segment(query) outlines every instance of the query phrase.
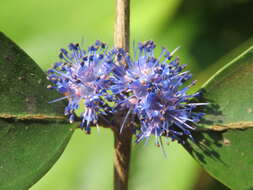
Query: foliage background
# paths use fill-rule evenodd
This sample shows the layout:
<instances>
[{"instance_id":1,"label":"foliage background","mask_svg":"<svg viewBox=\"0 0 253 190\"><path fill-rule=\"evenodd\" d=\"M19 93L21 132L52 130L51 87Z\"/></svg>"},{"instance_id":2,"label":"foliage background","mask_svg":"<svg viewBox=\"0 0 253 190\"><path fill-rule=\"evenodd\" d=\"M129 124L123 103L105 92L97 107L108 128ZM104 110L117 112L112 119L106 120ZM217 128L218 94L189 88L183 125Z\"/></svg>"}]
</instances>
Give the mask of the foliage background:
<instances>
[{"instance_id":1,"label":"foliage background","mask_svg":"<svg viewBox=\"0 0 253 190\"><path fill-rule=\"evenodd\" d=\"M198 87L215 72L226 61L219 61L225 59L229 60L235 53L242 52L247 45L252 42L252 34L253 2L249 0L214 0L210 1L192 0L140 0L131 2L131 41L139 41L152 39L157 42L158 46L164 46L171 50L181 45L181 50L177 54L199 80ZM82 42L84 47L99 39L113 45L113 32L115 13L115 0L92 0L56 0L52 1L26 0L22 1L18 0L0 0L0 30L16 42L45 70L51 66L53 62L57 61L58 50L71 42ZM76 131L62 156L49 172L35 185L30 190L37 190L52 189L57 190L112 189L112 182L113 172L112 168L113 140L111 131L102 129L98 134L95 128L90 136L83 134L80 130ZM130 179L130 189L146 190L157 189L174 189L181 190L214 189L221 190L226 188L208 176L179 144L173 143L165 147L169 158L164 158L160 150L151 142L147 145L133 145L132 161Z\"/></svg>"}]
</instances>

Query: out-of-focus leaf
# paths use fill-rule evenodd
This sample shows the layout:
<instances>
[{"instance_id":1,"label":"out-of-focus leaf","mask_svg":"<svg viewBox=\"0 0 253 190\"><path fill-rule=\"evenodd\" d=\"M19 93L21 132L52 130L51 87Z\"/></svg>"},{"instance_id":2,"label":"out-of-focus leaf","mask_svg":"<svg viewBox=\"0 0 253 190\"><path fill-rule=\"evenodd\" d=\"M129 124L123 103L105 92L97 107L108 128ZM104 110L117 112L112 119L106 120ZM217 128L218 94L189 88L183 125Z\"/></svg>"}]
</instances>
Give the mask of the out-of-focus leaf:
<instances>
[{"instance_id":1,"label":"out-of-focus leaf","mask_svg":"<svg viewBox=\"0 0 253 190\"><path fill-rule=\"evenodd\" d=\"M30 57L26 54L3 34L0 32L0 103L1 107L0 112L0 190L16 190L27 189L45 174L57 160L63 151L72 133L67 125L62 113L64 109L64 103L48 104L48 100L56 99L59 95L46 89L48 83L45 75L38 66L34 63Z\"/></svg>"},{"instance_id":2,"label":"out-of-focus leaf","mask_svg":"<svg viewBox=\"0 0 253 190\"><path fill-rule=\"evenodd\" d=\"M194 135L196 143L190 142L186 143L185 147L200 163L210 174L229 187L238 190L249 190L253 188L253 153L252 149L253 145L253 75L253 47L252 47L228 64L214 75L204 86L203 90L205 96L205 100L201 100L210 102L210 105L205 110L207 114L200 127L202 127Z\"/></svg>"},{"instance_id":3,"label":"out-of-focus leaf","mask_svg":"<svg viewBox=\"0 0 253 190\"><path fill-rule=\"evenodd\" d=\"M217 61L211 65L206 69L196 74L194 78L198 81L196 85L195 84L193 88L192 87L193 91L199 89L204 83L206 81L212 76L221 68L227 63L231 60L238 55L239 55L246 51L253 43L253 38L251 38L251 39L243 43L224 56L222 57Z\"/></svg>"}]
</instances>

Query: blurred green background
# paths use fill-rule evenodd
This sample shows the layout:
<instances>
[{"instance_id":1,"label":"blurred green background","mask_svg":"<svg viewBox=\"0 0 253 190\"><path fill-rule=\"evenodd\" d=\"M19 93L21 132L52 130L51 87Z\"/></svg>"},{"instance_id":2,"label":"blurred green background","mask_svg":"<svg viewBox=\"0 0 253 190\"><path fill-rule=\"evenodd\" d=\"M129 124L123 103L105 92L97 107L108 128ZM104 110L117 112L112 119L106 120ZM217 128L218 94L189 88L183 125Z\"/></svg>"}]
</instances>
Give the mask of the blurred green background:
<instances>
[{"instance_id":1,"label":"blurred green background","mask_svg":"<svg viewBox=\"0 0 253 190\"><path fill-rule=\"evenodd\" d=\"M214 0L210 1L194 0L131 0L131 41L154 40L159 45L172 50L178 46L182 47L177 53L181 58L182 63L188 64L188 68L194 73L199 82L196 89L225 63L252 44L253 30L252 24L253 16L253 1L247 0ZM115 0L42 0L0 0L0 29L20 46L45 70L58 60L57 55L60 48L65 47L71 42L82 42L84 47L98 39L113 45L113 33L115 13ZM111 131L103 129L98 132L94 128L92 135L86 135L79 130L76 131L62 156L49 172L36 184L30 190L91 190L112 189L113 168L112 170L113 140ZM168 156L165 158L160 150L151 142L147 145L133 145L132 161L129 186L131 190L149 190L153 189L166 190L208 190L212 189L223 190L227 188L207 175L182 147L175 142L165 147Z\"/></svg>"}]
</instances>

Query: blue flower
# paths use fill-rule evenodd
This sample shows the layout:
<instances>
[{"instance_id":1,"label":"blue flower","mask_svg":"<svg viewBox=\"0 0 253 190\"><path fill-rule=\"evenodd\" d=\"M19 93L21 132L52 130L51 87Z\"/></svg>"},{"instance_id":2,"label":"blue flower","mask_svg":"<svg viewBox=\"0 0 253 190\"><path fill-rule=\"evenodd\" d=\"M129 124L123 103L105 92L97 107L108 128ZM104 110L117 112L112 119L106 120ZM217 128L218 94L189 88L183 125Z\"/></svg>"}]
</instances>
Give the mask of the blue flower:
<instances>
[{"instance_id":1,"label":"blue flower","mask_svg":"<svg viewBox=\"0 0 253 190\"><path fill-rule=\"evenodd\" d=\"M204 114L195 110L197 106L205 105L207 103L195 103L191 101L200 93L189 94L188 89L197 82L195 81L186 86L186 81L192 78L189 71L183 71L186 65L179 65L179 58L172 59L173 55L177 49L171 52L164 48L157 58L154 53L156 46L153 41L149 41L139 44L138 48L134 51L134 58L130 57L127 52L122 49L113 49L108 51L107 45L97 40L94 45L90 46L87 51L81 49L78 44L70 44L67 50L62 48L59 56L61 61L54 64L53 68L48 70L48 79L54 84L48 88L52 88L63 94L64 96L51 102L59 101L64 99L68 99L68 105L65 109L65 115L69 115L69 121L73 122L75 118L74 111L80 107L80 103L84 105L84 111L81 115L82 119L81 126L87 133L90 133L90 125L97 125L99 115L128 110L120 129L122 131L130 115L139 119L140 127L134 128L138 143L144 139L148 140L151 135L156 136L156 144L160 146L161 140L160 136L165 136L169 139L176 140L181 143L184 143L184 136L193 139L191 133L195 128L195 124L199 121ZM115 105L113 110L107 103L112 101Z\"/></svg>"},{"instance_id":2,"label":"blue flower","mask_svg":"<svg viewBox=\"0 0 253 190\"><path fill-rule=\"evenodd\" d=\"M103 98L108 96L107 89L110 83L108 79L111 71L111 67L114 57L112 52L107 50L107 46L102 42L96 40L95 44L89 47L87 52L81 49L78 44L70 44L67 50L62 48L59 56L61 61L54 64L53 68L48 70L48 78L54 85L50 87L65 95L63 97L50 102L55 102L64 99L68 99L68 105L65 109L65 115L69 115L69 121L73 123L75 115L74 111L78 109L83 102L84 107L84 111L81 115L82 119L81 126L87 133L90 133L90 125L97 125L98 114L105 114L110 111L110 107L105 103Z\"/></svg>"},{"instance_id":3,"label":"blue flower","mask_svg":"<svg viewBox=\"0 0 253 190\"><path fill-rule=\"evenodd\" d=\"M157 45L152 41L148 41L143 43L140 43L133 59L122 49L117 49L117 60L114 66L111 81L114 83L109 87L113 93L117 105L116 109L129 109L120 129L122 130L130 114L137 115L140 122L139 132L137 134L137 143L144 139L148 139L152 135L156 135L156 144L159 145L161 136L166 136L183 144L183 137L186 136L192 139L191 131L195 129L194 123L198 122L203 115L203 113L197 113L193 110L198 106L206 104L204 103L193 103L189 101L200 93L190 94L186 93L190 87L195 84L194 80L190 85L186 86L185 82L191 78L191 74L187 71L182 71L185 67L185 65L179 65L179 58L172 59L173 54L175 53L177 49L171 52L163 48L159 57L155 58L154 51Z\"/></svg>"}]
</instances>

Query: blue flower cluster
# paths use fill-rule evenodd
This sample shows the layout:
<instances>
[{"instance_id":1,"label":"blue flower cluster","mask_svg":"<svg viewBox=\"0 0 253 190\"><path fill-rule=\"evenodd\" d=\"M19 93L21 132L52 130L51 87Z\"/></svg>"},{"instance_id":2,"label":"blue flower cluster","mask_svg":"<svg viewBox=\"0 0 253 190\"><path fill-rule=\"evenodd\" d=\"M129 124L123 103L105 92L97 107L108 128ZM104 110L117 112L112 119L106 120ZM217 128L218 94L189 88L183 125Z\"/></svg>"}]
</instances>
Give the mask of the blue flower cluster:
<instances>
[{"instance_id":1,"label":"blue flower cluster","mask_svg":"<svg viewBox=\"0 0 253 190\"><path fill-rule=\"evenodd\" d=\"M108 52L108 49L105 43L96 40L95 44L89 47L87 52L80 48L79 44L70 44L67 51L66 49L62 49L58 57L63 61L55 63L54 67L48 70L48 79L55 85L53 86L49 85L49 88L54 88L65 96L50 102L55 102L64 99L68 99L69 101L68 105L65 109L65 115L69 116L69 120L72 124L75 116L74 111L78 109L83 102L84 107L84 111L81 115L82 119L81 126L87 133L90 133L90 125L97 125L98 114L105 114L110 111L111 108L104 102L104 97L108 97L107 90L110 84L109 77L110 76L113 60L113 56L112 52Z\"/></svg>"},{"instance_id":2,"label":"blue flower cluster","mask_svg":"<svg viewBox=\"0 0 253 190\"><path fill-rule=\"evenodd\" d=\"M122 110L128 110L126 116L122 122L121 131L123 129L130 115L137 117L140 123L140 127L136 130L137 142L148 138L152 135L156 135L156 144L158 145L160 136L165 136L182 143L184 136L192 138L191 131L194 130L194 123L198 122L204 114L193 111L197 107L206 103L193 103L189 101L199 94L187 94L188 89L196 82L194 80L189 86L183 84L191 78L191 74L187 71L182 71L186 65L179 65L179 58L171 59L177 49L172 52L163 49L157 59L154 51L156 47L155 43L151 41L140 43L134 54L134 58L131 58L125 50L116 48L108 51L104 43L97 41L93 46L89 47L87 53L77 45L70 44L69 49L70 53L63 49L61 51L60 57L63 61L55 64L53 68L48 71L48 78L55 84L49 88L56 88L59 92L64 94L64 97L53 101L54 102L66 98L70 101L65 110L65 114L69 116L70 122L74 120L74 112L79 106L82 101L86 110L82 113L82 120L81 127L90 133L90 126L96 124L98 119L98 114L105 114ZM115 106L111 107L105 102L113 101Z\"/></svg>"}]
</instances>

